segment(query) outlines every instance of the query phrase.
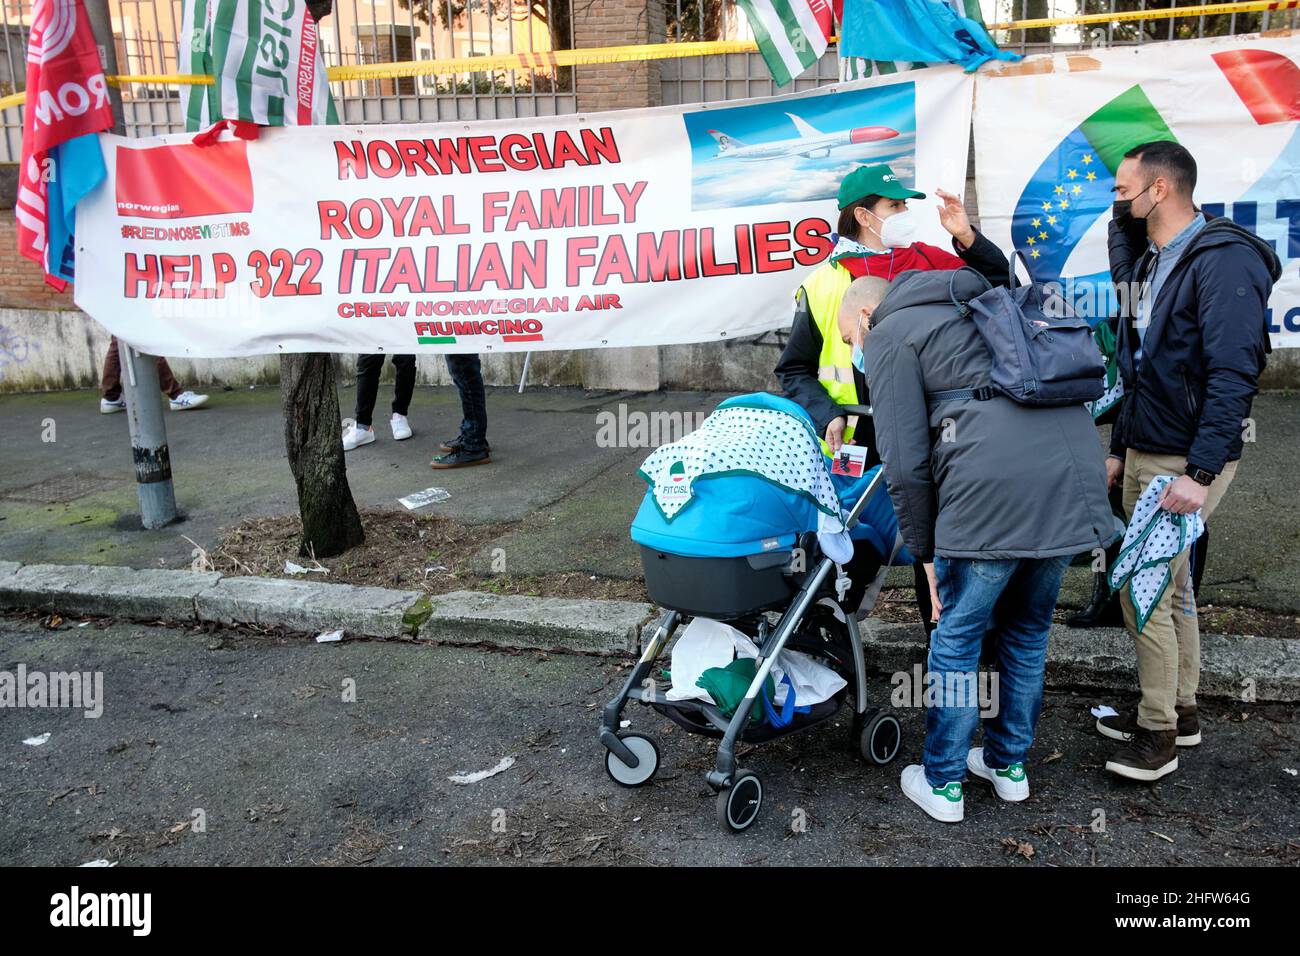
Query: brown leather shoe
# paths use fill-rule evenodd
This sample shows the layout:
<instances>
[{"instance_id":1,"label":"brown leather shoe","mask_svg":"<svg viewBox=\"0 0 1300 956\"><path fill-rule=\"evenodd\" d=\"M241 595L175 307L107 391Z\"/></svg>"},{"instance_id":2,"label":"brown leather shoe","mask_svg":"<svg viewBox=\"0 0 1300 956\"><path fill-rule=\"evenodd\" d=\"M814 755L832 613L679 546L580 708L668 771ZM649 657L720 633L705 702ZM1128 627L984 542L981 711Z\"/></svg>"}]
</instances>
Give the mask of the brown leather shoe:
<instances>
[{"instance_id":1,"label":"brown leather shoe","mask_svg":"<svg viewBox=\"0 0 1300 956\"><path fill-rule=\"evenodd\" d=\"M1137 707L1133 706L1122 713L1100 718L1096 721L1096 728L1104 737L1128 743L1137 728ZM1199 745L1202 740L1196 705L1176 705L1176 712L1178 716L1176 745L1180 747L1190 747Z\"/></svg>"},{"instance_id":2,"label":"brown leather shoe","mask_svg":"<svg viewBox=\"0 0 1300 956\"><path fill-rule=\"evenodd\" d=\"M1178 716L1176 745L1180 747L1190 747L1200 745L1202 738L1199 722L1197 705L1176 705L1175 709Z\"/></svg>"},{"instance_id":3,"label":"brown leather shoe","mask_svg":"<svg viewBox=\"0 0 1300 956\"><path fill-rule=\"evenodd\" d=\"M1129 743L1114 754L1105 764L1105 769L1122 777L1143 782L1153 782L1177 770L1178 766L1177 748L1175 742L1177 730L1153 731L1137 727Z\"/></svg>"}]
</instances>

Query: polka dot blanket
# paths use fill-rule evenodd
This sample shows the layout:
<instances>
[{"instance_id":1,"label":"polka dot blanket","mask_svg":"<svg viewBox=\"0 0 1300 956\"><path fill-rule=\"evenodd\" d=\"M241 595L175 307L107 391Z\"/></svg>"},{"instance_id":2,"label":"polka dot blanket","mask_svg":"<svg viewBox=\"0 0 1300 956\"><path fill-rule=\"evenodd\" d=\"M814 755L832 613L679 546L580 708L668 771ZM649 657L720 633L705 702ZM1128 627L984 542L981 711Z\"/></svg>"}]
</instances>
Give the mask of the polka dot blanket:
<instances>
[{"instance_id":1,"label":"polka dot blanket","mask_svg":"<svg viewBox=\"0 0 1300 956\"><path fill-rule=\"evenodd\" d=\"M1199 511L1188 515L1179 515L1162 509L1158 502L1163 489L1174 480L1174 476L1156 476L1136 502L1133 515L1127 526L1122 547L1109 572L1111 588L1119 590L1128 584L1136 613L1137 629L1140 633L1170 582L1170 562L1193 543L1203 532L1204 522Z\"/></svg>"},{"instance_id":2,"label":"polka dot blanket","mask_svg":"<svg viewBox=\"0 0 1300 956\"><path fill-rule=\"evenodd\" d=\"M757 476L814 502L822 521L819 530L834 533L843 531L841 504L816 436L806 423L781 410L731 405L712 412L698 428L680 440L656 449L641 466L640 473L652 488L660 510L668 522L691 502L694 483L699 480L737 474Z\"/></svg>"}]
</instances>

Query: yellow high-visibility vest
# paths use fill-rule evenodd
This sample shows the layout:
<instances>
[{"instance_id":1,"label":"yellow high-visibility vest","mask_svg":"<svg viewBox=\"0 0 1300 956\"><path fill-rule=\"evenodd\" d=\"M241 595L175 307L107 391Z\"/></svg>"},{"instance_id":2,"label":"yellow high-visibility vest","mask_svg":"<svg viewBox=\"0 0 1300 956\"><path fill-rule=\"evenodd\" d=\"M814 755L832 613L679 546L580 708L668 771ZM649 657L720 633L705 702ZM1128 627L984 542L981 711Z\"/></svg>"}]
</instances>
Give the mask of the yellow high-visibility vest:
<instances>
[{"instance_id":1,"label":"yellow high-visibility vest","mask_svg":"<svg viewBox=\"0 0 1300 956\"><path fill-rule=\"evenodd\" d=\"M837 318L843 297L854 279L847 269L828 261L812 273L802 285L811 317L821 336L822 344L818 362L818 381L837 404L857 404L858 400L852 364L852 346L841 339ZM843 437L845 444L851 440L858 416L848 416ZM822 437L823 452L830 455L830 448Z\"/></svg>"}]
</instances>

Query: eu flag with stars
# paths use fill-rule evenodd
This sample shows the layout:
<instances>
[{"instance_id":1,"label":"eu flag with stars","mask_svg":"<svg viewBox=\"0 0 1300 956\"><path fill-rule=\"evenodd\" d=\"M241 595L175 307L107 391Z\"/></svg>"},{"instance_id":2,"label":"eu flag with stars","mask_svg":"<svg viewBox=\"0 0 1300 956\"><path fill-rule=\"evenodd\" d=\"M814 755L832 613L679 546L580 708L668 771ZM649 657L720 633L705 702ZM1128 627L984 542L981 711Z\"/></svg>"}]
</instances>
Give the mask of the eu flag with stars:
<instances>
[{"instance_id":1,"label":"eu flag with stars","mask_svg":"<svg viewBox=\"0 0 1300 956\"><path fill-rule=\"evenodd\" d=\"M1060 279L1070 255L1080 240L1101 215L1109 212L1114 198L1115 173L1125 153L1137 145L1158 140L1176 139L1139 85L1133 86L1090 115L1046 157L1025 187L1012 216L1012 236L1015 249L1022 255L1035 282L1046 282Z\"/></svg>"}]
</instances>

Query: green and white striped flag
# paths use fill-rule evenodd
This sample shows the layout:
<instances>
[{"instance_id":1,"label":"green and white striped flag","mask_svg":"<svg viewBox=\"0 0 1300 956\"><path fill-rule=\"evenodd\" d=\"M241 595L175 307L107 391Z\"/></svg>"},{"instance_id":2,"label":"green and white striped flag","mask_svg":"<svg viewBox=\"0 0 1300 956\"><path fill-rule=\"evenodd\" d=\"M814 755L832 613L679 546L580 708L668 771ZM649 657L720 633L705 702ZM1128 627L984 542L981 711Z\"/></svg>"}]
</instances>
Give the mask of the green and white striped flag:
<instances>
[{"instance_id":1,"label":"green and white striped flag","mask_svg":"<svg viewBox=\"0 0 1300 956\"><path fill-rule=\"evenodd\" d=\"M815 64L826 50L833 31L833 14L831 0L737 0L746 17L767 66L777 86L785 86Z\"/></svg>"},{"instance_id":2,"label":"green and white striped flag","mask_svg":"<svg viewBox=\"0 0 1300 956\"><path fill-rule=\"evenodd\" d=\"M184 0L179 51L179 72L212 75L216 82L211 86L184 86L181 100L188 130L199 131L223 119L241 120L267 126L330 124L339 121L327 83L316 24L303 0L282 0L274 6L255 0Z\"/></svg>"}]
</instances>

